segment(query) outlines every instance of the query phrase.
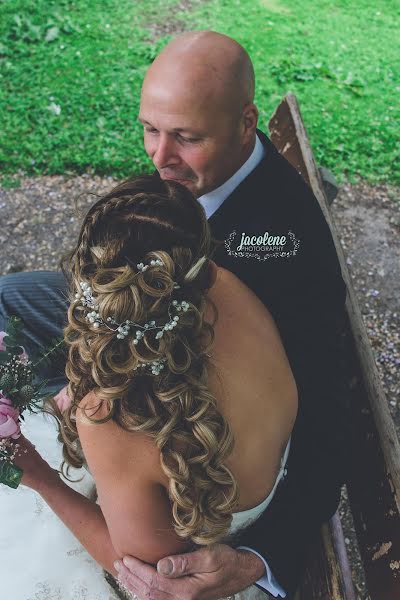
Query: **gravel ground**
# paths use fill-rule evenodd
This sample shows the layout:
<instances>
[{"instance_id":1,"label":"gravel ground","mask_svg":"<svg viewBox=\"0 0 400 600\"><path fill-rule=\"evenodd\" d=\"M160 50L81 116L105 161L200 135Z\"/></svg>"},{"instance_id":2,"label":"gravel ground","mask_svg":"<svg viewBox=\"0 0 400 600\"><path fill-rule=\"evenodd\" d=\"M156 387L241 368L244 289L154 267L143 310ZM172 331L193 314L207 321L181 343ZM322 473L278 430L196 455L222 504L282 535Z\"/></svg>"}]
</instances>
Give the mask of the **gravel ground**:
<instances>
[{"instance_id":1,"label":"gravel ground","mask_svg":"<svg viewBox=\"0 0 400 600\"><path fill-rule=\"evenodd\" d=\"M19 178L21 186L15 189L0 189L0 245L8 251L2 251L0 257L0 274L21 271L40 270L44 269L55 270L60 256L76 242L80 227L81 215L97 200L93 193L102 194L109 190L118 182L110 177L94 177L88 174L80 176L51 176Z\"/></svg>"},{"instance_id":2,"label":"gravel ground","mask_svg":"<svg viewBox=\"0 0 400 600\"><path fill-rule=\"evenodd\" d=\"M333 205L333 215L338 226L357 297L372 346L374 350L379 372L383 382L390 410L400 437L400 379L399 375L400 351L400 188L390 188L383 185L371 188L363 183L356 186L344 185Z\"/></svg>"},{"instance_id":3,"label":"gravel ground","mask_svg":"<svg viewBox=\"0 0 400 600\"><path fill-rule=\"evenodd\" d=\"M398 302L400 295L400 189L382 185L374 187L360 183L356 185L345 184L342 188L332 207L333 216L337 223L358 299L386 393L389 408L400 436L400 308ZM61 253L67 251L76 240L82 215L97 198L92 194L101 194L110 190L117 181L110 177L95 177L89 174L79 176L19 177L20 188L0 189L0 275L18 271L47 269L55 271ZM359 559L344 489L340 508L354 580L359 594L359 600L368 600L361 564Z\"/></svg>"}]
</instances>

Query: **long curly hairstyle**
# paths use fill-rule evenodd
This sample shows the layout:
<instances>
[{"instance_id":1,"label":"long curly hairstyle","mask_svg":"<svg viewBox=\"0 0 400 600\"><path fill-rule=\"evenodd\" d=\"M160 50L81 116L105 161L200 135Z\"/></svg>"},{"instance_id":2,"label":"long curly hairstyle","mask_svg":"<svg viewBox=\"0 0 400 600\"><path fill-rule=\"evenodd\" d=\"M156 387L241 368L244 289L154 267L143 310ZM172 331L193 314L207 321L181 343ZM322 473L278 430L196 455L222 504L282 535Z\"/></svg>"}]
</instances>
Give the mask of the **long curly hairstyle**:
<instances>
[{"instance_id":1,"label":"long curly hairstyle","mask_svg":"<svg viewBox=\"0 0 400 600\"><path fill-rule=\"evenodd\" d=\"M204 255L210 258L220 242L212 238L203 207L183 185L153 175L130 178L117 186L93 205L84 219L76 246L60 263L69 285L68 323L63 332L68 352L66 372L69 382L67 393L73 402L63 414L57 414L63 446L64 466L81 467L84 463L76 425L76 412L79 403L88 392L94 390L100 402L104 402L108 412L102 420L86 417L99 424L111 419L127 431L144 432L153 438L159 450L162 469L169 479L169 491L175 530L180 537L199 545L215 543L227 533L238 498L237 482L225 462L233 449L234 441L230 426L218 409L215 398L208 389L209 350L214 342L214 326L219 315L216 306L206 294L209 282L209 260L204 261L197 270L191 267ZM153 331L147 333L137 345L132 334L121 340L105 324L96 329L86 318L88 310L75 296L82 280L90 285L103 321L112 316L119 323L129 320L143 324L151 320L164 324L168 319L168 306L172 298L189 302L189 309L181 314L178 325L157 340ZM168 359L165 368L155 375L144 369L137 369L138 361L147 363L160 358ZM165 265L152 267L142 272L135 267L139 262L147 263L160 258ZM208 302L212 308L214 323L207 323L203 318ZM179 283L180 289L174 289L174 282ZM53 401L53 414L58 412Z\"/></svg>"}]
</instances>

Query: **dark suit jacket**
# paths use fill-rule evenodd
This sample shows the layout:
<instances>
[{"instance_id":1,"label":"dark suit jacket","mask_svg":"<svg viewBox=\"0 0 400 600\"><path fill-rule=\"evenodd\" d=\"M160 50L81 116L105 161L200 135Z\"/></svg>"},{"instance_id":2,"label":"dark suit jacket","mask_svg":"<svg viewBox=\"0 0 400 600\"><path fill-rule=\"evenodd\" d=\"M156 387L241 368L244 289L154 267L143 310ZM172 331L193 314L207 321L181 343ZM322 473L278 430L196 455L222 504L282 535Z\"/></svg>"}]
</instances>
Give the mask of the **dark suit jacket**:
<instances>
[{"instance_id":1,"label":"dark suit jacket","mask_svg":"<svg viewBox=\"0 0 400 600\"><path fill-rule=\"evenodd\" d=\"M252 289L268 308L276 321L297 383L299 394L299 410L292 436L292 442L287 467L287 475L278 486L276 495L266 511L241 537L240 544L252 547L266 558L276 578L290 596L295 590L303 573L306 550L322 523L334 513L339 501L341 485L345 479L346 440L343 413L335 384L338 377L339 339L344 317L346 290L330 231L317 201L310 188L264 134L257 132L266 150L265 158L208 220L213 237L225 241L212 256L216 263L230 270ZM287 236L284 250L289 256L276 255L263 260L263 256L280 252L251 251L255 256L239 255L243 232L246 236L263 236L266 232L274 236Z\"/></svg>"}]
</instances>

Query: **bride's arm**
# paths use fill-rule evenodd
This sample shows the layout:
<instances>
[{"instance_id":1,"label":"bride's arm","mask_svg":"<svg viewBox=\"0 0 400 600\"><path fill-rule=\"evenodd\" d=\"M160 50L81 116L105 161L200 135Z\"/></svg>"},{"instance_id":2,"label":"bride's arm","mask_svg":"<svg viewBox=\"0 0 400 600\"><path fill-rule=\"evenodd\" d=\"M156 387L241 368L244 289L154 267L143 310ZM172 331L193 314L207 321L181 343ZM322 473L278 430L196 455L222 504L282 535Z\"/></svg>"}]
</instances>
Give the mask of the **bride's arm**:
<instances>
[{"instance_id":1,"label":"bride's arm","mask_svg":"<svg viewBox=\"0 0 400 600\"><path fill-rule=\"evenodd\" d=\"M106 522L99 506L67 485L60 478L58 472L52 469L45 477L42 476L40 481L33 487L75 536L97 562L107 571L116 577L118 574L113 565L114 561L121 558L113 546Z\"/></svg>"},{"instance_id":2,"label":"bride's arm","mask_svg":"<svg viewBox=\"0 0 400 600\"><path fill-rule=\"evenodd\" d=\"M189 549L189 545L181 541L173 530L170 503L165 489L154 479L156 454L146 436L127 433L112 421L102 424L90 424L81 417L77 410L77 423L80 439L85 456L96 483L100 506L73 490L59 478L59 474L46 463L27 440L21 439L21 444L27 448L28 452L15 461L24 471L23 484L35 489L99 564L114 576L118 575L112 563L128 554L152 564L169 554L182 553Z\"/></svg>"},{"instance_id":3,"label":"bride's arm","mask_svg":"<svg viewBox=\"0 0 400 600\"><path fill-rule=\"evenodd\" d=\"M100 420L106 415L106 407L99 406L99 402L94 393L90 393L81 402L76 414L78 433L84 455L96 484L99 503L110 533L112 545L120 556L130 554L146 562L155 564L161 558L169 554L185 552L192 545L184 542L174 532L171 504L166 490L162 484L162 476L159 451L152 438L143 433L126 431L112 420L102 423L92 423L85 416L82 407L93 419Z\"/></svg>"}]
</instances>

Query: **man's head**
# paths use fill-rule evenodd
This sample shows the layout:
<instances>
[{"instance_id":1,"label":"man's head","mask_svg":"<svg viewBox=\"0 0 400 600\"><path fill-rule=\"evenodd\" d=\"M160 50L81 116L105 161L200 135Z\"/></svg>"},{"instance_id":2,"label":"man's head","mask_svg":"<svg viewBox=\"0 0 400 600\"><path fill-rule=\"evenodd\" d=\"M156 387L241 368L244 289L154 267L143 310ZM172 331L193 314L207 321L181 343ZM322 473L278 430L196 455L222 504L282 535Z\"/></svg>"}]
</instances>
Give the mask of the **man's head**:
<instances>
[{"instance_id":1,"label":"man's head","mask_svg":"<svg viewBox=\"0 0 400 600\"><path fill-rule=\"evenodd\" d=\"M176 38L166 46L150 67L143 82L139 119L144 127L144 147L162 178L177 180L193 192L196 197L215 189L232 176L248 158L254 146L258 113L254 103L254 71L248 54L236 41L224 35L208 31L186 33Z\"/></svg>"}]
</instances>

